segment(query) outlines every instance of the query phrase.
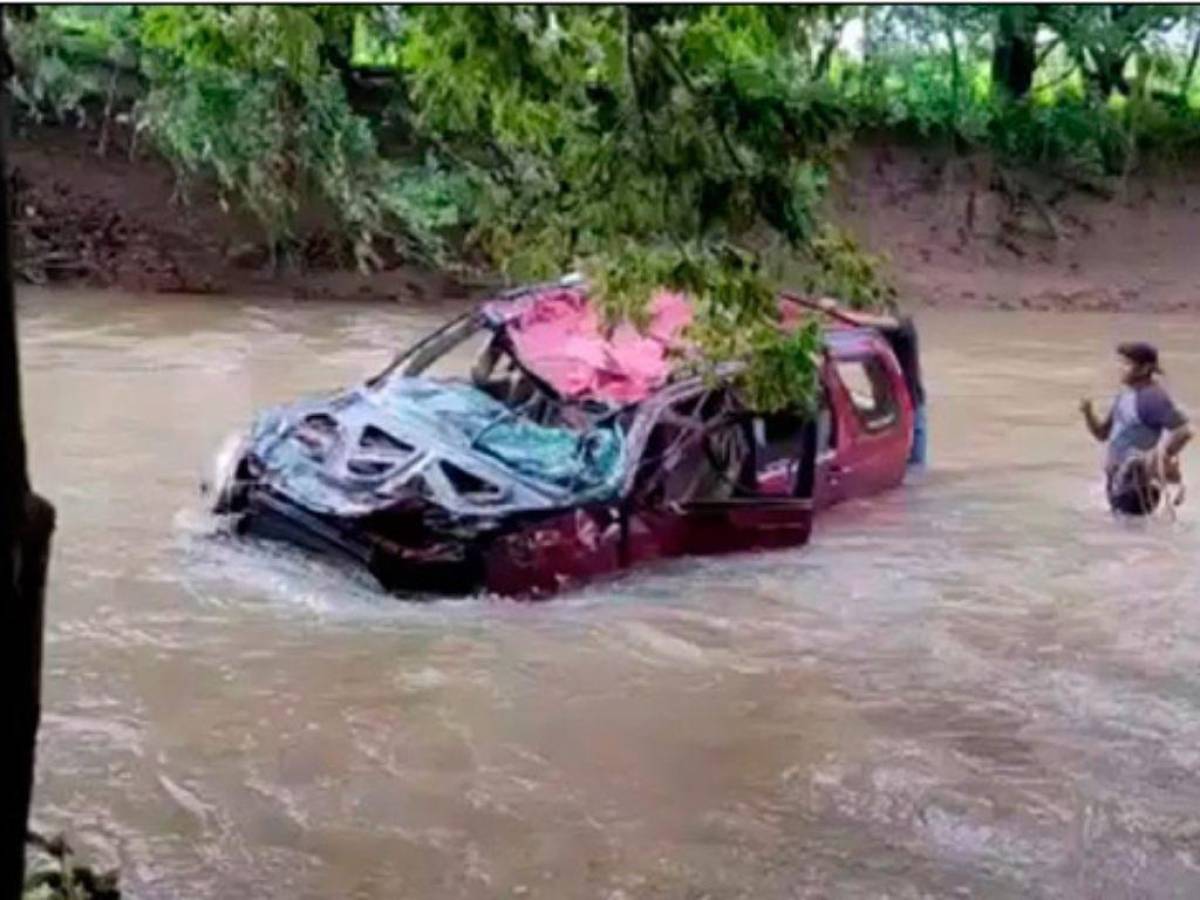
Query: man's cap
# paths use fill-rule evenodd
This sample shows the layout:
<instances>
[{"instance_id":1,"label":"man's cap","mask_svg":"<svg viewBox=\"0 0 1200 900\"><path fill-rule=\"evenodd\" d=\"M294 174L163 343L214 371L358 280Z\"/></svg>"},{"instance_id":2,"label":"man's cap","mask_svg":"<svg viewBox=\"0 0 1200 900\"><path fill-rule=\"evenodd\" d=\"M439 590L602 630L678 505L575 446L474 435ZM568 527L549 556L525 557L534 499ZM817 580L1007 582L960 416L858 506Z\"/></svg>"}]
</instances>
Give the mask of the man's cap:
<instances>
[{"instance_id":1,"label":"man's cap","mask_svg":"<svg viewBox=\"0 0 1200 900\"><path fill-rule=\"evenodd\" d=\"M1127 342L1119 345L1116 351L1122 356L1136 365L1143 366L1149 366L1153 372L1161 373L1157 348L1151 344L1144 342Z\"/></svg>"}]
</instances>

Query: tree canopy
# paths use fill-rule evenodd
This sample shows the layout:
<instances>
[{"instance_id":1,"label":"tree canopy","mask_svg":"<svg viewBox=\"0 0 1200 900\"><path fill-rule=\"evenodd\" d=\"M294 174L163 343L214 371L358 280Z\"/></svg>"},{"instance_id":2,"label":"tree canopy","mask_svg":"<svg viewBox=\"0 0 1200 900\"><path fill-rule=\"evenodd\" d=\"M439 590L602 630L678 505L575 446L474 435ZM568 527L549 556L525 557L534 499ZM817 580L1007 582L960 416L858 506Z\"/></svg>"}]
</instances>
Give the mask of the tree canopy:
<instances>
[{"instance_id":1,"label":"tree canopy","mask_svg":"<svg viewBox=\"0 0 1200 900\"><path fill-rule=\"evenodd\" d=\"M586 271L613 315L636 317L654 287L664 285L688 290L702 314L700 334L710 362L760 359L760 351L796 356L812 350L811 330L783 340L775 327L776 309L763 251L774 242L802 252L817 234L817 207L833 140L846 123L827 85L808 77L807 27L822 11L803 7L422 7L406 23L402 60L420 133L443 144L468 166L481 190L480 238L489 255L517 277L541 277L573 267ZM781 388L805 397L812 385L781 386L752 365L749 382L761 403L786 403Z\"/></svg>"}]
</instances>

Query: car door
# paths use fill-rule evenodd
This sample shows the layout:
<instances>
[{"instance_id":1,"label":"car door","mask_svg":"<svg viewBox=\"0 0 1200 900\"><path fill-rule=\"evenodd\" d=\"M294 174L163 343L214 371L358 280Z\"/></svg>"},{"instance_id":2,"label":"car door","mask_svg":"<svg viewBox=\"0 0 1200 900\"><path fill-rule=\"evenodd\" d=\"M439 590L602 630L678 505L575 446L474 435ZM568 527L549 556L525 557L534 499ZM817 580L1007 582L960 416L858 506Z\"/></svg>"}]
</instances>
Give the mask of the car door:
<instances>
[{"instance_id":1,"label":"car door","mask_svg":"<svg viewBox=\"0 0 1200 900\"><path fill-rule=\"evenodd\" d=\"M495 540L487 550L484 561L484 580L488 590L504 596L529 597L545 596L617 570L622 565L619 553L621 527L619 507L615 504L589 504L525 522Z\"/></svg>"},{"instance_id":2,"label":"car door","mask_svg":"<svg viewBox=\"0 0 1200 900\"><path fill-rule=\"evenodd\" d=\"M811 530L813 429L808 428L803 439L795 437L797 459L773 458L760 470L761 447L756 444L767 433L762 419L739 411L730 394L708 392L682 398L665 409L646 438L639 474L628 503L623 555L628 566L659 557L733 552L804 544ZM782 480L790 479L790 486L785 488Z\"/></svg>"},{"instance_id":3,"label":"car door","mask_svg":"<svg viewBox=\"0 0 1200 900\"><path fill-rule=\"evenodd\" d=\"M899 484L903 479L912 436L912 409L898 364L883 342L871 340L851 349L840 349L830 354L826 370L837 434L834 450L823 466L824 505L873 494Z\"/></svg>"},{"instance_id":4,"label":"car door","mask_svg":"<svg viewBox=\"0 0 1200 900\"><path fill-rule=\"evenodd\" d=\"M827 508L844 499L837 456L839 440L843 430L839 425L838 410L842 404L840 395L833 391L837 384L837 378L831 360L827 358L823 364L821 375L821 392L817 414L813 496L815 509Z\"/></svg>"}]
</instances>

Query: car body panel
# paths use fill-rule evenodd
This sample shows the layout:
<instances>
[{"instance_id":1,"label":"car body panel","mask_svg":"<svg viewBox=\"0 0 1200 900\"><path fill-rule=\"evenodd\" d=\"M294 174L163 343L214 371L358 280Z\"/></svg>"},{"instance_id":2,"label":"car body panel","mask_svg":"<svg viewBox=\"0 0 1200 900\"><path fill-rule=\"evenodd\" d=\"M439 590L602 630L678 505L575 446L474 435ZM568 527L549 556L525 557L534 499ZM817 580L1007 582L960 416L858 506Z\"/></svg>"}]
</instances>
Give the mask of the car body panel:
<instances>
[{"instance_id":1,"label":"car body panel","mask_svg":"<svg viewBox=\"0 0 1200 900\"><path fill-rule=\"evenodd\" d=\"M841 330L830 330L827 340L829 348L822 370L824 384L829 394L836 421L835 427L836 443L832 456L818 462L818 480L821 484L819 506L826 507L846 500L868 496L897 486L904 480L912 439L914 410L900 367L885 340L871 329ZM870 428L857 411L849 390L838 372L837 362L857 362L872 360L882 369L886 386L895 403L895 418L884 428Z\"/></svg>"}]
</instances>

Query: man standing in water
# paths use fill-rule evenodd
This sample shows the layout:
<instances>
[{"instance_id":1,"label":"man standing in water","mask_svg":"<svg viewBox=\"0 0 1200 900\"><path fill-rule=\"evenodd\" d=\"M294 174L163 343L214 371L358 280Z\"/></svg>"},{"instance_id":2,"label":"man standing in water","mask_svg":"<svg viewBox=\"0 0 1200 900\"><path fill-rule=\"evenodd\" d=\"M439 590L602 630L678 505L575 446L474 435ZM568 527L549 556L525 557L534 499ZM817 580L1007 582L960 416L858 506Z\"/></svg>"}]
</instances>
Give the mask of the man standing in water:
<instances>
[{"instance_id":1,"label":"man standing in water","mask_svg":"<svg viewBox=\"0 0 1200 900\"><path fill-rule=\"evenodd\" d=\"M1186 421L1156 377L1161 371L1156 347L1145 343L1125 343L1117 348L1123 386L1104 420L1098 419L1088 398L1080 406L1090 433L1099 441L1108 441L1105 469L1108 499L1113 511L1129 515L1146 515L1154 511L1161 500L1164 484L1181 484L1178 456L1193 435ZM1168 436L1160 448L1164 433Z\"/></svg>"}]
</instances>

